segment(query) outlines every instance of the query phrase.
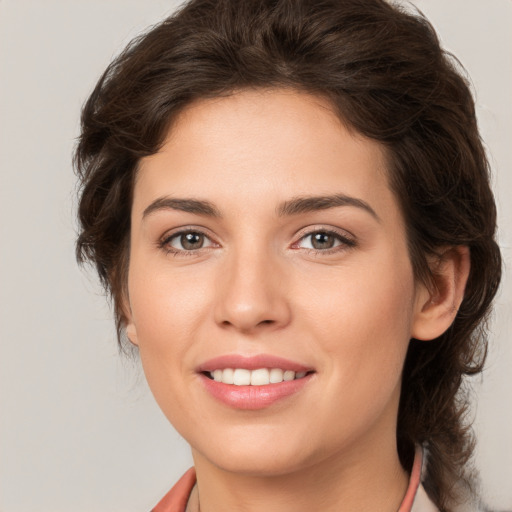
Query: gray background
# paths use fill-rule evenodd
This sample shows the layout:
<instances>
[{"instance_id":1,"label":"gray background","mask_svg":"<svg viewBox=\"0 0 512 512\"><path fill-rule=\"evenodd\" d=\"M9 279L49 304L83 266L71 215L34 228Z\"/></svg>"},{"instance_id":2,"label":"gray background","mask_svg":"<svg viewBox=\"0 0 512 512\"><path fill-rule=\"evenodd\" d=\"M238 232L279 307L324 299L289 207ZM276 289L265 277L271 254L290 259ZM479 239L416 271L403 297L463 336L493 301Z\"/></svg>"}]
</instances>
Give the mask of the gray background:
<instances>
[{"instance_id":1,"label":"gray background","mask_svg":"<svg viewBox=\"0 0 512 512\"><path fill-rule=\"evenodd\" d=\"M151 398L138 364L121 358L117 352L111 315L93 274L78 271L74 259L74 179L70 162L80 107L107 63L132 37L173 10L178 2L153 0L0 0L0 463L0 512L132 512L148 511L191 463L186 443L173 431ZM481 127L491 157L501 222L500 243L508 266L496 309L490 355L484 377L475 382L477 432L479 440L477 458L487 499L497 509L512 508L512 345L509 338L512 331L512 173L511 169L512 79L512 2L508 0L418 0L414 3L427 14L440 33L444 45L458 56L473 78Z\"/></svg>"}]
</instances>

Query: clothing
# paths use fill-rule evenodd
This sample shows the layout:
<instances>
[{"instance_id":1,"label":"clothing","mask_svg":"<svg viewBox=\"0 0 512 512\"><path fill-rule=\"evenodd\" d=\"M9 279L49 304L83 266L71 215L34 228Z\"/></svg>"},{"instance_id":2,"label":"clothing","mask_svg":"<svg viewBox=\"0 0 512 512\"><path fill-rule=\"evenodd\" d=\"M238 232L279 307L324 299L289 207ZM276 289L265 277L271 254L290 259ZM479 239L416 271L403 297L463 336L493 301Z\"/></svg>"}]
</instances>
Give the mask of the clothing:
<instances>
[{"instance_id":1,"label":"clothing","mask_svg":"<svg viewBox=\"0 0 512 512\"><path fill-rule=\"evenodd\" d=\"M403 501L397 512L440 512L429 498L420 482L421 478L423 462L423 452L421 448L417 448L416 452L408 488ZM196 482L196 477L194 468L190 468L175 485L154 508L151 512L185 512L188 499L193 488Z\"/></svg>"},{"instance_id":2,"label":"clothing","mask_svg":"<svg viewBox=\"0 0 512 512\"><path fill-rule=\"evenodd\" d=\"M191 492L196 482L195 468L190 468L180 479L174 486L152 510L151 512L185 512L188 500Z\"/></svg>"}]
</instances>

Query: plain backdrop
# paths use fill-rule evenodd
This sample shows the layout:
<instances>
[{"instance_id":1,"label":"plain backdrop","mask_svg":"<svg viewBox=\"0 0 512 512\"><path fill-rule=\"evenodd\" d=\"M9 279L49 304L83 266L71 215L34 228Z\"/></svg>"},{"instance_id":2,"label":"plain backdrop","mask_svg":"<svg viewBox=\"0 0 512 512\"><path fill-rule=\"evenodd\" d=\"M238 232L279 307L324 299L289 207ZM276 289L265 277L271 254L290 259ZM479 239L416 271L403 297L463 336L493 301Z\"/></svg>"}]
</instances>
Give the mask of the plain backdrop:
<instances>
[{"instance_id":1,"label":"plain backdrop","mask_svg":"<svg viewBox=\"0 0 512 512\"><path fill-rule=\"evenodd\" d=\"M131 38L172 11L178 2L158 0L0 0L0 495L0 512L140 512L149 510L191 463L187 445L175 432L154 403L137 362L123 359L117 352L112 316L93 274L78 270L74 258L74 177L70 159L78 129L79 110L103 69ZM511 168L512 0L418 0L413 2L426 13L440 33L444 46L456 54L468 70L474 84L480 124L491 158L500 216L500 239L506 266L505 277L497 303L487 368L482 378L475 379L475 424L479 441L476 459L487 501L497 510L512 509L512 322L512 173Z\"/></svg>"}]
</instances>

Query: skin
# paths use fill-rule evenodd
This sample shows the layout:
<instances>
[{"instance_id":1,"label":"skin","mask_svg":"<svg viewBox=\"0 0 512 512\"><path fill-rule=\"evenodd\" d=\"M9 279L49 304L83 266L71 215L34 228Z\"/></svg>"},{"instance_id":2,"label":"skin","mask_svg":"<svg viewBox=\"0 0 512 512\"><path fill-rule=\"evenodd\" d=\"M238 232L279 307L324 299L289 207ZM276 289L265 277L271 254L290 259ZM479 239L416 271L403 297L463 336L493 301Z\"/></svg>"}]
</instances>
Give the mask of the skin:
<instances>
[{"instance_id":1,"label":"skin","mask_svg":"<svg viewBox=\"0 0 512 512\"><path fill-rule=\"evenodd\" d=\"M222 98L197 101L184 110L175 121L160 152L141 160L134 189L127 305L127 336L137 345L149 386L167 418L190 444L199 481L188 508L210 512L225 510L257 511L364 510L396 511L407 489L408 475L399 463L396 445L396 421L403 363L410 338L431 339L441 334L451 323L461 299L470 261L465 249L446 250L445 258L436 264L437 288L434 294L414 278L407 249L404 220L387 180L386 157L382 146L345 128L324 99L291 90L250 90ZM212 357L234 353L246 356L265 353L287 358L313 368L316 372L300 392L261 410L234 410L206 393L196 367ZM277 212L282 204L300 196L330 196L337 193L362 201L374 212L355 204L282 215ZM218 212L218 217L163 206L162 198L207 200ZM176 233L184 229L205 233L204 247L186 251ZM332 249L313 248L311 233L335 231Z\"/></svg>"}]
</instances>

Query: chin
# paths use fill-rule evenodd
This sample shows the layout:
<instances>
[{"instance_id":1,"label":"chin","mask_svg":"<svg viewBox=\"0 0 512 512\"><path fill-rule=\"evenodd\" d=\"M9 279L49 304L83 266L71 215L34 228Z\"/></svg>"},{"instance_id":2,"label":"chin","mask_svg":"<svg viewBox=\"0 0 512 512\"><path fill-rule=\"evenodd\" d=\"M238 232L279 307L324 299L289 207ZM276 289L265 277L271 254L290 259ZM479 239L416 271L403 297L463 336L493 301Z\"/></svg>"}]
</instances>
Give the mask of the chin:
<instances>
[{"instance_id":1,"label":"chin","mask_svg":"<svg viewBox=\"0 0 512 512\"><path fill-rule=\"evenodd\" d=\"M269 453L255 457L251 454L229 452L228 454L212 454L210 461L215 466L224 471L253 477L262 477L260 478L281 476L293 473L308 465L298 460L296 456L283 457L275 453Z\"/></svg>"},{"instance_id":2,"label":"chin","mask_svg":"<svg viewBox=\"0 0 512 512\"><path fill-rule=\"evenodd\" d=\"M240 433L217 437L217 442L212 442L212 434L209 438L210 444L196 448L192 445L194 460L198 456L206 459L215 466L224 471L251 476L269 477L290 474L315 463L318 454L308 453L304 441L308 437L303 435L288 436L284 437L277 434L265 435L260 432L256 433L253 428L244 435Z\"/></svg>"}]
</instances>

